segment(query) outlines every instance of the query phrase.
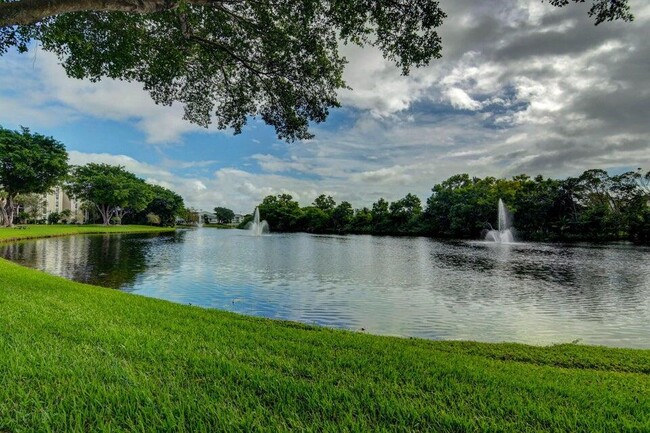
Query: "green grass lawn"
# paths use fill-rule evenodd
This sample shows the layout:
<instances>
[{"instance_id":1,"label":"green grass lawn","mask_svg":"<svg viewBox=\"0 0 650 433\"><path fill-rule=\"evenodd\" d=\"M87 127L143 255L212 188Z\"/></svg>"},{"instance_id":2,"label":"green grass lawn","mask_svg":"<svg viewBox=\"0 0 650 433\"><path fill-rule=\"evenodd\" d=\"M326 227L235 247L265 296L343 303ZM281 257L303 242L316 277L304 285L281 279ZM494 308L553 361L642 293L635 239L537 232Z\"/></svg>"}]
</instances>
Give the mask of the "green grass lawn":
<instances>
[{"instance_id":1,"label":"green grass lawn","mask_svg":"<svg viewBox=\"0 0 650 433\"><path fill-rule=\"evenodd\" d=\"M174 227L159 227L139 225L124 225L114 226L92 225L19 225L9 228L0 227L0 241L10 241L34 238L39 238L70 235L77 234L125 233L156 232L164 232L173 231Z\"/></svg>"},{"instance_id":2,"label":"green grass lawn","mask_svg":"<svg viewBox=\"0 0 650 433\"><path fill-rule=\"evenodd\" d=\"M149 432L191 431L210 432L289 431L484 432L645 432L650 431L650 351L615 349L574 345L535 347L523 345L433 341L381 337L250 317L166 302L72 282L0 260L0 432L136 431Z\"/></svg>"}]
</instances>

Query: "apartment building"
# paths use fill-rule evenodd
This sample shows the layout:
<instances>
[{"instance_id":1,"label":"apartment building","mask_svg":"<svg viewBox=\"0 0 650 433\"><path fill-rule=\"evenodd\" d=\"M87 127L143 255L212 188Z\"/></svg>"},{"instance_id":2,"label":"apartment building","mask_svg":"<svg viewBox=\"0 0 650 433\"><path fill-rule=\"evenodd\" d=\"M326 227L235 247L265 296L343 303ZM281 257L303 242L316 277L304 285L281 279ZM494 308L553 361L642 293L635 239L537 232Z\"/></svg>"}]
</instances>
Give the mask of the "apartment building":
<instances>
[{"instance_id":1,"label":"apartment building","mask_svg":"<svg viewBox=\"0 0 650 433\"><path fill-rule=\"evenodd\" d=\"M48 215L55 212L60 213L65 210L70 210L73 219L77 222L82 222L86 219L84 213L81 207L81 202L70 197L64 192L62 188L57 186L48 193L44 195L45 206L43 208L42 219L46 220Z\"/></svg>"}]
</instances>

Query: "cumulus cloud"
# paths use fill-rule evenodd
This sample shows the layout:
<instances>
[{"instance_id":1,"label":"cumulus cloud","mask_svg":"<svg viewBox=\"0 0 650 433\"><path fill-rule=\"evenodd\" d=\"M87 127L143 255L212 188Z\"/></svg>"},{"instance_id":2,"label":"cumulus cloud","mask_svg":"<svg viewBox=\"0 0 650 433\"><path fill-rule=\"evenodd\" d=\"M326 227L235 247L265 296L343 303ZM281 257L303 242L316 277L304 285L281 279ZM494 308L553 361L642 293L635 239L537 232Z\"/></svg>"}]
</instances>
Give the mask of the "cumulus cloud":
<instances>
[{"instance_id":1,"label":"cumulus cloud","mask_svg":"<svg viewBox=\"0 0 650 433\"><path fill-rule=\"evenodd\" d=\"M100 163L123 166L127 170L135 173L142 177L163 178L170 178L174 176L171 172L156 165L141 162L127 155L117 155L106 153L87 153L73 150L68 152L70 165L84 165L90 163Z\"/></svg>"},{"instance_id":2,"label":"cumulus cloud","mask_svg":"<svg viewBox=\"0 0 650 433\"><path fill-rule=\"evenodd\" d=\"M471 98L466 92L459 88L451 88L446 91L447 98L448 97L451 104L454 108L474 111L480 109L482 105L481 103Z\"/></svg>"},{"instance_id":3,"label":"cumulus cloud","mask_svg":"<svg viewBox=\"0 0 650 433\"><path fill-rule=\"evenodd\" d=\"M208 132L208 130L183 120L183 108L177 104L170 107L157 105L152 100L148 93L143 90L141 84L109 79L105 79L97 83L69 78L53 54L36 50L33 60L26 62L25 56L4 55L0 68L0 91L6 95L2 100L3 119L13 123L27 123L36 127L69 123L87 117L130 123L145 134L147 143L172 143L179 142L184 134L191 132Z\"/></svg>"}]
</instances>

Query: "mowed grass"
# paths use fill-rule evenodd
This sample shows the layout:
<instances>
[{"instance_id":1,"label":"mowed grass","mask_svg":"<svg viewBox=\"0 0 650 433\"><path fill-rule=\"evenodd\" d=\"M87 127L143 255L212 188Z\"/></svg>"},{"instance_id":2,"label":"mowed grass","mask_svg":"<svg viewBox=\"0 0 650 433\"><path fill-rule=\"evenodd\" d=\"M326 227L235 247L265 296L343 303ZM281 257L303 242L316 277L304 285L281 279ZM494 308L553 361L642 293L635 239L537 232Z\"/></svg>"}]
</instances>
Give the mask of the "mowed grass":
<instances>
[{"instance_id":1,"label":"mowed grass","mask_svg":"<svg viewBox=\"0 0 650 433\"><path fill-rule=\"evenodd\" d=\"M93 225L18 225L8 228L0 227L0 242L5 241L12 241L35 238L41 238L79 234L127 233L156 232L167 232L175 230L173 227L159 227L140 225L119 225L115 226Z\"/></svg>"},{"instance_id":2,"label":"mowed grass","mask_svg":"<svg viewBox=\"0 0 650 433\"><path fill-rule=\"evenodd\" d=\"M68 431L155 432L345 431L520 432L650 432L650 351L618 349L572 345L539 347L511 344L484 344L468 342L440 342L375 336L250 317L167 302L72 282L0 260L0 432Z\"/></svg>"}]
</instances>

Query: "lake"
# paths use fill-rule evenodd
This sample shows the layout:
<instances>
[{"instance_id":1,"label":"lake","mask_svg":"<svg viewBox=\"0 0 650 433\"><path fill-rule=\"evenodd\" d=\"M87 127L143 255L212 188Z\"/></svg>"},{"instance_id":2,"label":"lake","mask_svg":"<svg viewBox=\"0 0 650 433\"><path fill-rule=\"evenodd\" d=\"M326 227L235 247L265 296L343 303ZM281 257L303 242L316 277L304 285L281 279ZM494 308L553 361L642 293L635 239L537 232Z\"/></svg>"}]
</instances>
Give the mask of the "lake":
<instances>
[{"instance_id":1,"label":"lake","mask_svg":"<svg viewBox=\"0 0 650 433\"><path fill-rule=\"evenodd\" d=\"M292 234L250 235L246 231L203 228L162 235L98 235L61 237L0 245L0 257L66 278L176 302L226 310L246 314L381 334L435 339L546 344L573 342L621 347L650 348L650 248L621 244L595 245L588 244L568 245L525 243L508 245L479 242L443 242L426 238Z\"/></svg>"}]
</instances>

